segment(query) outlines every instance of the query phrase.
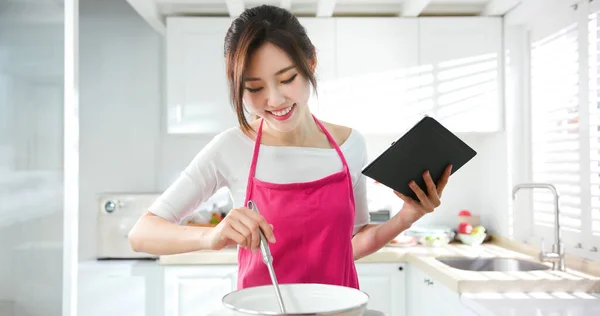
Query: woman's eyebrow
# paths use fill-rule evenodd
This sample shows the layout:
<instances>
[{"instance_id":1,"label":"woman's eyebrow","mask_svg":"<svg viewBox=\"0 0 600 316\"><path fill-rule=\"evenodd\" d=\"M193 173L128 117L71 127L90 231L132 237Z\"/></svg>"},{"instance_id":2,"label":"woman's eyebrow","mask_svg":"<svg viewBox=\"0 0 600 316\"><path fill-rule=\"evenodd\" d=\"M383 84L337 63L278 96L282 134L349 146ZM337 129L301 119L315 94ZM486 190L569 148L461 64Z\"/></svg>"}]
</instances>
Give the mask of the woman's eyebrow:
<instances>
[{"instance_id":1,"label":"woman's eyebrow","mask_svg":"<svg viewBox=\"0 0 600 316\"><path fill-rule=\"evenodd\" d=\"M276 76L286 72L287 71L296 67L293 65L290 66L286 67L280 70L275 73ZM243 80L248 81L257 81L261 80L260 78L252 77L248 77Z\"/></svg>"}]
</instances>

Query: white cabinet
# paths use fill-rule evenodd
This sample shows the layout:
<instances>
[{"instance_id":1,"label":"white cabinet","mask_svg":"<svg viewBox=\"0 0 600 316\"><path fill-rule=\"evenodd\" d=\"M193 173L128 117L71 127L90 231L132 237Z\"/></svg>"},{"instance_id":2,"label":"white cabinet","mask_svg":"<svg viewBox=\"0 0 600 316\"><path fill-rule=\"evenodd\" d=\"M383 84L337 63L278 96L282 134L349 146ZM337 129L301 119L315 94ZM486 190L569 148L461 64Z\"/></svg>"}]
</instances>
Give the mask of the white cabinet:
<instances>
[{"instance_id":1,"label":"white cabinet","mask_svg":"<svg viewBox=\"0 0 600 316\"><path fill-rule=\"evenodd\" d=\"M325 18L299 18L299 21L305 29L308 36L315 47L317 60L316 76L317 82L317 91L319 95L323 94L323 87L327 87L328 83L336 79L336 69L335 64L336 60L335 47L336 34L335 29L335 19ZM318 115L320 107L319 104L320 99L313 93L309 101L309 105L312 112Z\"/></svg>"},{"instance_id":2,"label":"white cabinet","mask_svg":"<svg viewBox=\"0 0 600 316\"><path fill-rule=\"evenodd\" d=\"M418 21L414 19L388 18L337 18L335 26L336 33L335 44L335 56L336 80L323 83L323 88L318 116L323 119L331 122L350 126L367 134L388 133L396 133L400 130L398 126L407 117L405 112L415 104L419 86L417 73L418 59Z\"/></svg>"},{"instance_id":3,"label":"white cabinet","mask_svg":"<svg viewBox=\"0 0 600 316\"><path fill-rule=\"evenodd\" d=\"M237 266L209 265L200 265L198 266L169 266L164 269L164 275L165 315L182 316L192 315L197 316L206 316L222 307L221 302L222 297L228 293L235 290L237 286ZM391 316L405 316L405 264L399 263L360 263L356 265L361 289L371 297L368 308L381 311Z\"/></svg>"},{"instance_id":4,"label":"white cabinet","mask_svg":"<svg viewBox=\"0 0 600 316\"><path fill-rule=\"evenodd\" d=\"M335 123L351 126L366 134L397 134L405 131L425 114L433 116L454 132L495 132L503 129L503 106L502 19L490 17L434 17L412 18L386 17L355 17L315 18L304 17L299 19L316 48L317 60L318 98L311 98L309 105L318 118ZM223 44L225 34L231 22L231 18L185 17L169 17L167 21L167 124L169 133L217 133L237 124L235 114L230 105L229 91L225 74Z\"/></svg>"},{"instance_id":5,"label":"white cabinet","mask_svg":"<svg viewBox=\"0 0 600 316\"><path fill-rule=\"evenodd\" d=\"M458 316L477 316L469 309L461 304L459 294L453 291L446 286L440 283L413 265L409 265L407 270L408 278L406 284L407 315L435 316L439 315Z\"/></svg>"},{"instance_id":6,"label":"white cabinet","mask_svg":"<svg viewBox=\"0 0 600 316\"><path fill-rule=\"evenodd\" d=\"M237 266L233 265L201 265L197 266L172 266L164 268L165 286L165 315L180 316L206 316L222 307L221 299L225 295L235 290L237 286Z\"/></svg>"},{"instance_id":7,"label":"white cabinet","mask_svg":"<svg viewBox=\"0 0 600 316\"><path fill-rule=\"evenodd\" d=\"M421 66L421 80L434 108L431 115L440 120L443 125L455 132L491 132L501 130L503 122L502 87L503 66L502 61L502 18L457 17L451 18L435 18L419 18L419 62Z\"/></svg>"},{"instance_id":8,"label":"white cabinet","mask_svg":"<svg viewBox=\"0 0 600 316\"><path fill-rule=\"evenodd\" d=\"M417 66L419 52L417 47L418 25L418 19L391 18L337 18L336 23L336 29L337 33L336 40L337 76L341 79L352 77L363 78L367 77L383 79L385 73L398 73L411 68ZM379 83L384 83L382 79Z\"/></svg>"},{"instance_id":9,"label":"white cabinet","mask_svg":"<svg viewBox=\"0 0 600 316\"><path fill-rule=\"evenodd\" d=\"M82 263L79 265L77 315L96 316L114 315L119 316L163 316L162 283L162 267L150 262L138 264L126 261L122 262L101 262Z\"/></svg>"},{"instance_id":10,"label":"white cabinet","mask_svg":"<svg viewBox=\"0 0 600 316\"><path fill-rule=\"evenodd\" d=\"M380 311L390 316L402 316L406 315L405 306L405 283L406 265L402 263L357 263L356 266L359 279L360 289L370 296L368 308Z\"/></svg>"},{"instance_id":11,"label":"white cabinet","mask_svg":"<svg viewBox=\"0 0 600 316\"><path fill-rule=\"evenodd\" d=\"M224 39L232 20L228 18L206 18L172 17L167 19L166 47L167 97L167 128L169 133L202 133L211 134L218 133L237 124L235 113L230 105L229 92L225 70Z\"/></svg>"},{"instance_id":12,"label":"white cabinet","mask_svg":"<svg viewBox=\"0 0 600 316\"><path fill-rule=\"evenodd\" d=\"M335 66L336 58L336 42L336 24L335 19L327 18L299 18L299 21L305 29L307 34L316 50L317 60L317 66L316 73L317 79L321 82L327 82L336 78L336 70Z\"/></svg>"},{"instance_id":13,"label":"white cabinet","mask_svg":"<svg viewBox=\"0 0 600 316\"><path fill-rule=\"evenodd\" d=\"M88 316L102 315L131 316L188 316L207 316L222 308L221 298L225 295L237 289L237 265L207 265L163 266L153 262L143 263L116 262L110 263L99 262L91 264L81 264L79 273L78 314ZM461 303L459 294L434 279L412 264L400 263L367 263L357 262L356 266L361 289L371 297L367 308L380 311L389 316L417 315L424 316L446 315L451 316L476 316L472 311Z\"/></svg>"}]
</instances>

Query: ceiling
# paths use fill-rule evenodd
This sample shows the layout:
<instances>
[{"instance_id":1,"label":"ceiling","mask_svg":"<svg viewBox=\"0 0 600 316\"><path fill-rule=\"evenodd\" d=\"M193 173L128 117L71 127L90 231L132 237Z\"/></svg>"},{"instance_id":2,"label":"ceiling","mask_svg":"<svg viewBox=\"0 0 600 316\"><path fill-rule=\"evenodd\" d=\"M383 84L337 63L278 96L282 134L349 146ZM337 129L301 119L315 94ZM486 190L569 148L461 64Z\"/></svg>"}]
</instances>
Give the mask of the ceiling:
<instances>
[{"instance_id":1,"label":"ceiling","mask_svg":"<svg viewBox=\"0 0 600 316\"><path fill-rule=\"evenodd\" d=\"M157 31L164 34L164 21L166 16L237 16L245 9L264 4L269 4L283 7L291 11L295 16L310 17L367 16L394 16L407 17L430 16L502 16L525 0L262 0L125 0L130 3L133 8Z\"/></svg>"},{"instance_id":2,"label":"ceiling","mask_svg":"<svg viewBox=\"0 0 600 316\"><path fill-rule=\"evenodd\" d=\"M285 7L297 16L419 16L445 16L502 15L521 1L514 0L270 0L264 1L252 0L127 0L132 3L146 1L154 2L161 15L237 15L241 10L263 4L268 4Z\"/></svg>"}]
</instances>

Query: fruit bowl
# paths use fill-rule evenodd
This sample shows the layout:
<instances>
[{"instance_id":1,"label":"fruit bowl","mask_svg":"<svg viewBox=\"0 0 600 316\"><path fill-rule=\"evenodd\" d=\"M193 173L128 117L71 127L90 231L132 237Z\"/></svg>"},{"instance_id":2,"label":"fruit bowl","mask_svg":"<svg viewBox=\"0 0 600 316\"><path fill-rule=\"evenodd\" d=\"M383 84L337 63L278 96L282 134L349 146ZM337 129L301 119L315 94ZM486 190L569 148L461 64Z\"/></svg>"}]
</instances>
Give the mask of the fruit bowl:
<instances>
[{"instance_id":1,"label":"fruit bowl","mask_svg":"<svg viewBox=\"0 0 600 316\"><path fill-rule=\"evenodd\" d=\"M476 246L481 244L484 240L486 236L485 232L484 234L458 234L458 237L461 242L468 245L472 246Z\"/></svg>"},{"instance_id":2,"label":"fruit bowl","mask_svg":"<svg viewBox=\"0 0 600 316\"><path fill-rule=\"evenodd\" d=\"M430 235L426 236L423 236L419 241L420 244L431 247L440 247L449 243L451 239L451 237L446 235Z\"/></svg>"}]
</instances>

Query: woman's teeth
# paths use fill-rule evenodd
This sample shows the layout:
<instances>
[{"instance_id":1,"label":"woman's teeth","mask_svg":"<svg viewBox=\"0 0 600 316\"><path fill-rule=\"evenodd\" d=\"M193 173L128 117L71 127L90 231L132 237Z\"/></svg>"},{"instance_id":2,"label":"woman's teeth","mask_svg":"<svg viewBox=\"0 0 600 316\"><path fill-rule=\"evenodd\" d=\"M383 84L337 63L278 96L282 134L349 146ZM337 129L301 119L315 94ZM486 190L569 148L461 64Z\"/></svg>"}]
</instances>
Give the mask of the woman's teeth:
<instances>
[{"instance_id":1,"label":"woman's teeth","mask_svg":"<svg viewBox=\"0 0 600 316\"><path fill-rule=\"evenodd\" d=\"M293 105L280 111L270 112L273 114L277 116L283 116L290 112L293 107L294 105L295 107L295 102Z\"/></svg>"}]
</instances>

